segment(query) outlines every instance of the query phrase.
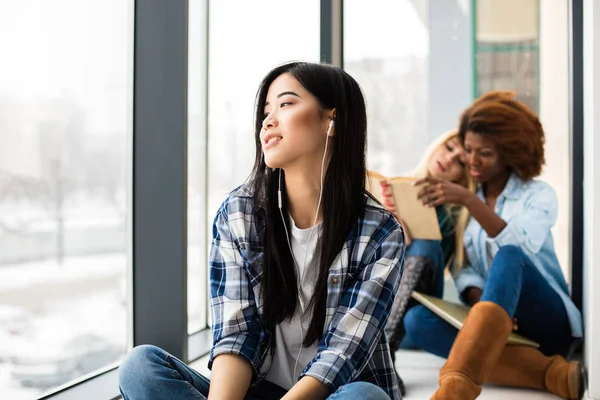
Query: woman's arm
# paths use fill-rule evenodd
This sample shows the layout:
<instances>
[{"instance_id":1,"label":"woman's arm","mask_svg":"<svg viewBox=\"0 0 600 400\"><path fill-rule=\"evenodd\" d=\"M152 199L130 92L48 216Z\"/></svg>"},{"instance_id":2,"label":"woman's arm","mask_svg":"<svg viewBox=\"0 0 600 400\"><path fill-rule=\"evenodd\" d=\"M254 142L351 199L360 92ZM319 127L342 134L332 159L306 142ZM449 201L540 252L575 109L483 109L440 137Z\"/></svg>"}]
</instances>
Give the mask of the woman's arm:
<instances>
[{"instance_id":1,"label":"woman's arm","mask_svg":"<svg viewBox=\"0 0 600 400\"><path fill-rule=\"evenodd\" d=\"M462 186L445 180L428 177L416 181L414 185L427 184L418 194L418 198L422 200L424 204L432 207L444 204L459 204L465 206L468 210L470 214L482 227L490 238L496 237L507 225L505 221L501 218L474 193Z\"/></svg>"},{"instance_id":2,"label":"woman's arm","mask_svg":"<svg viewBox=\"0 0 600 400\"><path fill-rule=\"evenodd\" d=\"M243 394L239 399L243 398L253 378L257 378L260 370L263 333L251 282L254 277L246 267L238 244L248 242L248 238L244 237L251 230L246 224L250 219L241 214L248 208L245 203L246 199L233 197L226 200L217 214L213 228L213 239L210 256L210 301L212 320L213 343L208 366L212 371L210 390L211 399L235 399L237 394ZM230 215L236 216L230 219Z\"/></svg>"},{"instance_id":3,"label":"woman's arm","mask_svg":"<svg viewBox=\"0 0 600 400\"><path fill-rule=\"evenodd\" d=\"M243 400L250 385L252 374L252 367L247 360L239 356L232 354L222 354L213 361L208 400Z\"/></svg>"},{"instance_id":4,"label":"woman's arm","mask_svg":"<svg viewBox=\"0 0 600 400\"><path fill-rule=\"evenodd\" d=\"M292 387L282 399L283 400L309 400L316 399L314 400L326 399L330 393L329 387L318 380L311 376L304 376Z\"/></svg>"},{"instance_id":5,"label":"woman's arm","mask_svg":"<svg viewBox=\"0 0 600 400\"><path fill-rule=\"evenodd\" d=\"M487 233L488 237L493 238L497 236L507 225L505 221L495 213L495 211L484 203L477 195L465 189L467 193L464 196L461 204L467 207L470 214L480 225Z\"/></svg>"},{"instance_id":6,"label":"woman's arm","mask_svg":"<svg viewBox=\"0 0 600 400\"><path fill-rule=\"evenodd\" d=\"M492 247L492 257L499 248L508 245L518 246L530 254L537 254L543 246L557 218L558 205L555 191L546 183L538 181L523 182L521 191L517 199L513 199L513 207L508 223L497 215L474 194L462 187L452 183L426 178L422 182L428 181L434 183L423 189L419 195L424 202L431 205L449 203L456 203L465 205L473 217L488 234L488 242Z\"/></svg>"},{"instance_id":7,"label":"woman's arm","mask_svg":"<svg viewBox=\"0 0 600 400\"><path fill-rule=\"evenodd\" d=\"M472 306L478 302L479 302L483 294L483 290L477 287L468 287L462 294L468 305Z\"/></svg>"}]
</instances>

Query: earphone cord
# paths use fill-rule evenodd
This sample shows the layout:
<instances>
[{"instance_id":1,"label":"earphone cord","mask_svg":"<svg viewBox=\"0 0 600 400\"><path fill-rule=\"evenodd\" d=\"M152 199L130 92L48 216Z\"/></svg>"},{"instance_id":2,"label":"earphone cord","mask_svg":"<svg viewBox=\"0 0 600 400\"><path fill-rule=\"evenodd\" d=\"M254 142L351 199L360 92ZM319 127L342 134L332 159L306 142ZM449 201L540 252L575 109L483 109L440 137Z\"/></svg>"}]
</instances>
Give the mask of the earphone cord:
<instances>
[{"instance_id":1,"label":"earphone cord","mask_svg":"<svg viewBox=\"0 0 600 400\"><path fill-rule=\"evenodd\" d=\"M316 225L320 208L324 183L324 166L327 153L328 145L332 124L330 124L326 137L325 148L321 165L319 198L315 217L309 236L306 241L305 246L305 254L303 266L304 270L300 271L292 249L287 227L282 210L281 177L281 169L279 169L279 181L278 202L280 214L281 215L285 230L288 244L297 273L298 278L297 283L298 296L301 309L300 321L301 335L300 345L298 354L295 360L293 377L296 378L297 367L299 358L302 352L304 335L303 324L304 310L304 303L302 298L301 285L306 269L306 262L308 251L308 246Z\"/></svg>"}]
</instances>

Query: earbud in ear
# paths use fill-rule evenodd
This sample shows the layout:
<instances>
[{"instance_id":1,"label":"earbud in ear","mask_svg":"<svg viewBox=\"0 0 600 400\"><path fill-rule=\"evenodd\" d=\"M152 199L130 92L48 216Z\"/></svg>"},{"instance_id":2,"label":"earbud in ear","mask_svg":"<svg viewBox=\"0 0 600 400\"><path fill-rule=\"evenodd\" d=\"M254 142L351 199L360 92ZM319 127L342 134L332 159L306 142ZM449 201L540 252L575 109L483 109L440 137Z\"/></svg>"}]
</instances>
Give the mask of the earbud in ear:
<instances>
[{"instance_id":1,"label":"earbud in ear","mask_svg":"<svg viewBox=\"0 0 600 400\"><path fill-rule=\"evenodd\" d=\"M334 120L331 120L328 127L327 136L332 136L331 132L334 125Z\"/></svg>"}]
</instances>

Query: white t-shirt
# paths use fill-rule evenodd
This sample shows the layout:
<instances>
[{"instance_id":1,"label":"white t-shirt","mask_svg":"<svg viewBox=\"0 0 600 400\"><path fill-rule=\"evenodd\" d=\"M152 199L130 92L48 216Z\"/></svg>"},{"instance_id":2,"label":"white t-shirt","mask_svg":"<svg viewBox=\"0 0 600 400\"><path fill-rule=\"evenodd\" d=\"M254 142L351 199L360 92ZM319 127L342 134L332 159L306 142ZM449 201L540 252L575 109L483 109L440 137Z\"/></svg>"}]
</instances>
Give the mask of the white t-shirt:
<instances>
[{"instance_id":1,"label":"white t-shirt","mask_svg":"<svg viewBox=\"0 0 600 400\"><path fill-rule=\"evenodd\" d=\"M302 325L300 324L302 311L298 301L296 310L291 320L287 320L275 326L275 351L273 361L266 378L270 382L275 383L288 391L296 382L297 376L301 374L308 363L316 356L318 347L316 343L307 348L303 347L298 358L301 344L310 324L312 317L312 312L306 312L302 319ZM318 277L318 264L317 245L322 229L322 223L317 224L311 236L311 228L305 229L298 229L291 217L291 231L290 240L293 254L300 272L301 279L300 286L304 306L308 307L314 291ZM294 377L294 368L296 373Z\"/></svg>"}]
</instances>

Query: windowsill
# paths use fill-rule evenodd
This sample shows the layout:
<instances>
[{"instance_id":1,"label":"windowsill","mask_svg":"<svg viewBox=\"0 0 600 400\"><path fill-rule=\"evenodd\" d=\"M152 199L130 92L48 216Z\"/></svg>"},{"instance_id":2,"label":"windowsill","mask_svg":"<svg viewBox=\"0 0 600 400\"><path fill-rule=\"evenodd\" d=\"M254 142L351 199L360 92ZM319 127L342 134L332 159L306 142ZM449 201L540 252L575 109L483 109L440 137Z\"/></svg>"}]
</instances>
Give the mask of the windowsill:
<instances>
[{"instance_id":1,"label":"windowsill","mask_svg":"<svg viewBox=\"0 0 600 400\"><path fill-rule=\"evenodd\" d=\"M40 400L79 400L84 398L90 400L109 400L120 399L120 395L118 387L118 365L113 364L101 372L90 377L83 377L78 381L58 388L40 397ZM210 351L212 340L210 327L189 336L188 341L188 358L190 363L201 359L207 356Z\"/></svg>"},{"instance_id":2,"label":"windowsill","mask_svg":"<svg viewBox=\"0 0 600 400\"><path fill-rule=\"evenodd\" d=\"M188 362L192 362L198 359L207 355L210 351L212 344L212 334L211 329L208 327L196 333L189 336L188 341Z\"/></svg>"},{"instance_id":3,"label":"windowsill","mask_svg":"<svg viewBox=\"0 0 600 400\"><path fill-rule=\"evenodd\" d=\"M83 378L77 383L59 388L48 394L41 397L40 400L78 400L82 399L97 400L112 400L120 398L118 386L118 367L113 365L103 372L91 378Z\"/></svg>"}]
</instances>

